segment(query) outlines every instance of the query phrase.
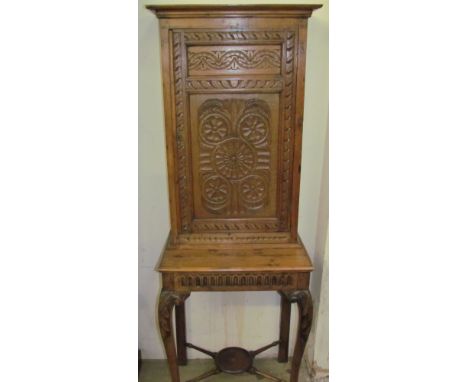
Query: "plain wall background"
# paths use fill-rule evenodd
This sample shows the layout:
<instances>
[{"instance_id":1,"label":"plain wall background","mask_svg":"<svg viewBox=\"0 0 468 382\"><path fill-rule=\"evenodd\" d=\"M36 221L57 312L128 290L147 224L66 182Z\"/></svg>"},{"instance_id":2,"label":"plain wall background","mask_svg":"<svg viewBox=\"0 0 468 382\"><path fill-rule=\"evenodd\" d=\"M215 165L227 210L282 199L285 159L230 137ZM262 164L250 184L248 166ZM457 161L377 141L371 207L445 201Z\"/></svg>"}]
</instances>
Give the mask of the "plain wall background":
<instances>
[{"instance_id":1,"label":"plain wall background","mask_svg":"<svg viewBox=\"0 0 468 382\"><path fill-rule=\"evenodd\" d=\"M155 302L160 289L160 277L154 270L169 231L169 216L163 110L158 21L156 17L144 8L144 4L168 4L169 2L139 0L139 208L139 344L144 359L157 359L166 358L160 337L155 325ZM301 189L299 220L299 233L316 267L311 282L314 301L319 302L323 259L328 227L328 153L327 149L328 113L328 1L294 1L294 3L323 3L324 7L315 12L309 20L308 36ZM224 347L237 345L250 349L255 349L277 339L279 323L279 297L276 293L264 292L236 292L224 293L214 292L206 293L193 293L186 302L187 318L187 335L190 342L212 350L218 350ZM172 1L171 4L231 4L254 3L247 1L218 0L214 1ZM293 308L291 333L293 340L296 328L296 308ZM188 358L205 358L203 354L189 349ZM261 356L275 356L277 349L272 348ZM257 3L286 3L283 1L254 2Z\"/></svg>"}]
</instances>

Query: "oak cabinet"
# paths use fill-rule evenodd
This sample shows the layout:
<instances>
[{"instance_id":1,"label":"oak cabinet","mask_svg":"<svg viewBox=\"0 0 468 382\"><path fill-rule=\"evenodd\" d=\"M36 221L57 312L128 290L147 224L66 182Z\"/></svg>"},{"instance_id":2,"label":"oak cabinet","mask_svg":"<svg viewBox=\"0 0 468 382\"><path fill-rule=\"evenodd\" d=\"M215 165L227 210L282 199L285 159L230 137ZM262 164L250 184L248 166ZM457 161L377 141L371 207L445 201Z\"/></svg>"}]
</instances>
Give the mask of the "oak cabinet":
<instances>
[{"instance_id":1,"label":"oak cabinet","mask_svg":"<svg viewBox=\"0 0 468 382\"><path fill-rule=\"evenodd\" d=\"M160 327L170 365L173 382L179 382L177 363L186 364L186 346L192 346L186 342L184 301L192 291L269 290L281 292L282 300L282 313L279 344L279 361L287 361L290 303L297 302L301 312L299 330L293 359L291 381L297 381L300 361L310 329L312 314L312 304L309 291L309 276L313 267L297 233L304 89L307 19L320 5L258 6L147 6L158 16L160 25L164 104L171 221L171 230L157 270L162 273L163 284L158 311ZM176 305L177 336L174 335L170 316ZM217 363L216 371L225 371L221 365ZM250 372L257 370L249 365Z\"/></svg>"}]
</instances>

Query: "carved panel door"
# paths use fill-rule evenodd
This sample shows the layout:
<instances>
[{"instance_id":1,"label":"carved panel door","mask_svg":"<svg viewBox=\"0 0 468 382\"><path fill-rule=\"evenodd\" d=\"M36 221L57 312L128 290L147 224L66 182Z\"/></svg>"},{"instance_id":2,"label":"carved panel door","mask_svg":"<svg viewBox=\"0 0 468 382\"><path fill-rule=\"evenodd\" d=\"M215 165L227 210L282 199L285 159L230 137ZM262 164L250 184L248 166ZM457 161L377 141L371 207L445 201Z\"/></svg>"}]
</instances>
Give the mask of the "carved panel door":
<instances>
[{"instance_id":1,"label":"carved panel door","mask_svg":"<svg viewBox=\"0 0 468 382\"><path fill-rule=\"evenodd\" d=\"M296 170L300 168L300 156L295 156L295 140L299 139L303 112L296 110L298 60L302 54L298 49L301 20L297 20L286 27L269 30L255 26L255 22L246 30L187 28L170 30L167 35L170 46L172 75L171 92L173 96L174 156L170 161L174 163L177 237L177 242L193 242L198 239L225 240L244 239L250 242L266 240L285 242L295 238L295 217L290 215L297 209L297 201L292 196Z\"/></svg>"}]
</instances>

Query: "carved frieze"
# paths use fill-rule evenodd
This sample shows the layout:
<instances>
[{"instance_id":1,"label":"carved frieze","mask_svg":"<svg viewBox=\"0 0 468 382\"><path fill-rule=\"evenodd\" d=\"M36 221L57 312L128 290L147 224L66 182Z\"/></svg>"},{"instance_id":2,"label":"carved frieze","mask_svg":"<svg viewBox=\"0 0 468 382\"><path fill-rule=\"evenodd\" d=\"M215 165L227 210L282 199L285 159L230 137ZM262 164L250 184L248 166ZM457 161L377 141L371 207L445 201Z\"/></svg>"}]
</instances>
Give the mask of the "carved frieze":
<instances>
[{"instance_id":1,"label":"carved frieze","mask_svg":"<svg viewBox=\"0 0 468 382\"><path fill-rule=\"evenodd\" d=\"M206 70L210 69L219 70L232 70L241 69L264 68L280 68L280 55L279 50L272 50L232 49L230 50L212 50L197 52L189 52L189 57L188 66L189 70Z\"/></svg>"},{"instance_id":2,"label":"carved frieze","mask_svg":"<svg viewBox=\"0 0 468 382\"><path fill-rule=\"evenodd\" d=\"M248 74L279 74L281 69L281 45L256 45L234 46L221 45L219 46L198 46L188 47L188 71L189 75L229 74L229 73Z\"/></svg>"},{"instance_id":3,"label":"carved frieze","mask_svg":"<svg viewBox=\"0 0 468 382\"><path fill-rule=\"evenodd\" d=\"M250 287L258 289L267 288L277 288L292 289L297 286L297 274L281 273L277 272L271 273L252 272L252 273L241 272L239 273L213 273L181 274L176 275L175 280L175 284L177 288L190 290L205 289L233 289L245 287Z\"/></svg>"}]
</instances>

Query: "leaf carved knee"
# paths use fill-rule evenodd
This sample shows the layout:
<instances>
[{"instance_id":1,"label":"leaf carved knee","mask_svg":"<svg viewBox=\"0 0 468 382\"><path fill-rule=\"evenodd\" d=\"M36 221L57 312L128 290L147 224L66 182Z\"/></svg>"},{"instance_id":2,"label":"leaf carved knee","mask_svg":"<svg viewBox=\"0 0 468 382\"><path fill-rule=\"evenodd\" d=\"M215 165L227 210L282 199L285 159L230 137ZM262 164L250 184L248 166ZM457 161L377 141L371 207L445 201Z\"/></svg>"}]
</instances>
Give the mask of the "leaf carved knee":
<instances>
[{"instance_id":1,"label":"leaf carved knee","mask_svg":"<svg viewBox=\"0 0 468 382\"><path fill-rule=\"evenodd\" d=\"M182 303L189 297L190 293L180 293L173 291L164 290L160 293L158 309L159 324L161 332L163 339L168 338L171 334L171 314L174 306Z\"/></svg>"}]
</instances>

